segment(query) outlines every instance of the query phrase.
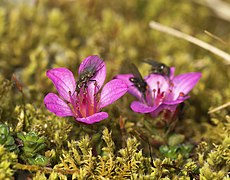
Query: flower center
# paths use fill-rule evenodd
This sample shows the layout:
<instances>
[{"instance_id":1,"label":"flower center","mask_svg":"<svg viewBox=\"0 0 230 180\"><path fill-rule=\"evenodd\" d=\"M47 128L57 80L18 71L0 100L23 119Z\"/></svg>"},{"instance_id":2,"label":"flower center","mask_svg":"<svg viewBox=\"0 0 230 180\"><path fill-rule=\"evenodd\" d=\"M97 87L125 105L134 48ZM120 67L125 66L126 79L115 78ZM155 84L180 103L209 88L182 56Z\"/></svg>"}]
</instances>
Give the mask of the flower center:
<instances>
[{"instance_id":1,"label":"flower center","mask_svg":"<svg viewBox=\"0 0 230 180\"><path fill-rule=\"evenodd\" d=\"M160 83L161 82L157 81L157 88L155 89L153 89L153 102L152 102L154 106L156 106L160 105L163 101L163 100L165 97L165 92L163 91L161 91L160 87Z\"/></svg>"},{"instance_id":2,"label":"flower center","mask_svg":"<svg viewBox=\"0 0 230 180\"><path fill-rule=\"evenodd\" d=\"M84 118L94 114L98 112L99 110L99 93L97 93L97 88L98 88L96 83L94 83L94 86L93 91L89 91L89 89L87 88L81 88L79 93L76 93L76 92L72 95L70 96L71 102L70 101L70 106L75 117L80 118Z\"/></svg>"}]
</instances>

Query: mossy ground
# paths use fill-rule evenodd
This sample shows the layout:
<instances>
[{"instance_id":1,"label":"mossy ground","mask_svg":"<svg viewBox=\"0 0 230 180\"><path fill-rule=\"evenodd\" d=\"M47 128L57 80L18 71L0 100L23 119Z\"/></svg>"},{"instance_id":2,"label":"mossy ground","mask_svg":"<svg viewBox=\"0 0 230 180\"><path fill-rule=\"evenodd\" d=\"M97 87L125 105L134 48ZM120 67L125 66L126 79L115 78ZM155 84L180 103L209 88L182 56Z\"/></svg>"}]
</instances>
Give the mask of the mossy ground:
<instances>
[{"instance_id":1,"label":"mossy ground","mask_svg":"<svg viewBox=\"0 0 230 180\"><path fill-rule=\"evenodd\" d=\"M226 52L230 52L230 22L220 18L209 8L195 1L139 0L125 1L81 0L52 0L16 1L9 1L1 0L0 5L0 122L8 126L11 133L6 135L1 135L0 166L1 178L5 179L13 177L27 176L36 179L65 179L69 178L84 179L197 179L229 179L228 172L230 164L229 148L230 144L230 127L229 106L209 115L208 111L230 101L230 68L226 61L207 51L186 41L150 29L149 22L153 20L177 29L196 37ZM148 74L148 67L141 62L146 58L154 58L170 66L176 66L176 74L191 72L202 72L202 78L190 94L191 98L186 101L182 117L174 124L164 124L159 127L157 122L161 121L161 117L154 119L150 117L132 112L129 107L133 99L130 95L126 95L114 104L105 109L109 114L109 118L99 123L88 126L77 123L73 118L59 118L47 111L43 103L44 96L49 92L56 92L52 83L46 76L46 70L57 67L66 67L73 71L76 77L78 66L84 58L93 54L97 54L105 61L107 68L107 81L119 73L129 73L127 63L131 62L137 64L143 76ZM222 41L216 39L204 33L204 29L219 37ZM16 143L19 149L14 155L10 150L11 144L14 148ZM6 129L0 133L4 134ZM10 144L7 139L11 139Z\"/></svg>"}]
</instances>

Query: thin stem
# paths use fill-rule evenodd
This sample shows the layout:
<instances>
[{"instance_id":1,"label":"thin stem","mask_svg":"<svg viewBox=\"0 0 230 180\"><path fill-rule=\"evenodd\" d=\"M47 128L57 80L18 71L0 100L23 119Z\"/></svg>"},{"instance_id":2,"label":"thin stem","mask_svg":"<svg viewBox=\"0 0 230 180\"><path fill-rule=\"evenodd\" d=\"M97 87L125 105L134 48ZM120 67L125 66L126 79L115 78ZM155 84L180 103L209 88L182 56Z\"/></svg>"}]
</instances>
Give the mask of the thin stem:
<instances>
[{"instance_id":1,"label":"thin stem","mask_svg":"<svg viewBox=\"0 0 230 180\"><path fill-rule=\"evenodd\" d=\"M220 110L225 108L229 106L230 106L230 102L228 102L224 104L213 109L208 111L209 114L213 113Z\"/></svg>"}]
</instances>

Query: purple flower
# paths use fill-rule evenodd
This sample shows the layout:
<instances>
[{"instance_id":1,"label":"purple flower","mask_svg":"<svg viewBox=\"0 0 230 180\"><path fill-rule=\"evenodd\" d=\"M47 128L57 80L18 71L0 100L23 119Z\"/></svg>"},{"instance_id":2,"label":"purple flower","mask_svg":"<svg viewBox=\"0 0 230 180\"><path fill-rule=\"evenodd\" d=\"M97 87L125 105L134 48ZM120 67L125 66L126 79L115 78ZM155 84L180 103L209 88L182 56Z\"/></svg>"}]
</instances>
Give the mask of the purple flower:
<instances>
[{"instance_id":1,"label":"purple flower","mask_svg":"<svg viewBox=\"0 0 230 180\"><path fill-rule=\"evenodd\" d=\"M155 117L161 112L166 109L172 112L175 111L178 104L189 98L188 94L190 91L197 83L201 77L201 73L193 72L179 75L174 77L175 68L171 66L170 71L170 76L164 76L160 74L151 74L145 77L144 78L148 86L144 96L138 89L137 89L129 79L134 76L131 74L120 74L116 76L116 79L119 79L126 83L128 87L128 92L137 98L138 100L131 103L131 108L134 112L143 113L150 113L151 116Z\"/></svg>"},{"instance_id":2,"label":"purple flower","mask_svg":"<svg viewBox=\"0 0 230 180\"><path fill-rule=\"evenodd\" d=\"M127 85L118 79L111 80L111 81L104 85L103 90L99 91L103 85L106 75L106 67L104 62L97 56L89 56L82 62L80 66L78 71L79 75L85 70L87 64L99 64L96 66L95 73L89 81L81 87L79 92L76 92L76 82L74 78L73 73L69 70L65 68L55 68L47 71L47 75L52 81L56 88L58 92L59 96L53 93L47 94L44 99L44 103L47 109L57 115L62 117L69 116L74 116L76 120L88 124L92 124L100 121L106 118L108 118L108 114L105 112L101 112L102 108L112 103L118 99L126 93L128 89Z\"/></svg>"}]
</instances>

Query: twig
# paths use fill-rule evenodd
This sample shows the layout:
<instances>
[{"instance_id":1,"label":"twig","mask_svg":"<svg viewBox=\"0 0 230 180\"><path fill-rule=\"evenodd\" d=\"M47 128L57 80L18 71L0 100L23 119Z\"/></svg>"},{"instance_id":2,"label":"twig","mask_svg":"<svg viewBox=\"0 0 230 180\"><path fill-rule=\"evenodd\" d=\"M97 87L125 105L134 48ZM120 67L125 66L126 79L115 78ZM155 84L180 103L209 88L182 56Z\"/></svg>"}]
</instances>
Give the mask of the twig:
<instances>
[{"instance_id":1,"label":"twig","mask_svg":"<svg viewBox=\"0 0 230 180\"><path fill-rule=\"evenodd\" d=\"M204 30L204 33L216 40L226 45L227 43L219 37L213 34L206 30Z\"/></svg>"},{"instance_id":2,"label":"twig","mask_svg":"<svg viewBox=\"0 0 230 180\"><path fill-rule=\"evenodd\" d=\"M163 25L154 21L151 21L150 24L149 24L152 29L156 29L157 30L171 35L179 38L182 39L186 40L203 48L221 57L226 60L229 65L230 61L230 54L227 53L207 43L189 35L174 29Z\"/></svg>"},{"instance_id":3,"label":"twig","mask_svg":"<svg viewBox=\"0 0 230 180\"><path fill-rule=\"evenodd\" d=\"M230 102L228 102L224 104L213 109L208 111L209 114L213 113L220 110L225 108L229 106L230 106Z\"/></svg>"},{"instance_id":4,"label":"twig","mask_svg":"<svg viewBox=\"0 0 230 180\"><path fill-rule=\"evenodd\" d=\"M28 124L26 116L26 110L25 97L22 84L20 83L15 74L13 74L11 80L12 78L12 80L15 84L20 93L21 93L22 97L21 100L22 98L22 102L23 112L21 112L19 118L18 117L19 121L15 129L16 132L20 132L18 131L25 129L25 126L29 125Z\"/></svg>"}]
</instances>

